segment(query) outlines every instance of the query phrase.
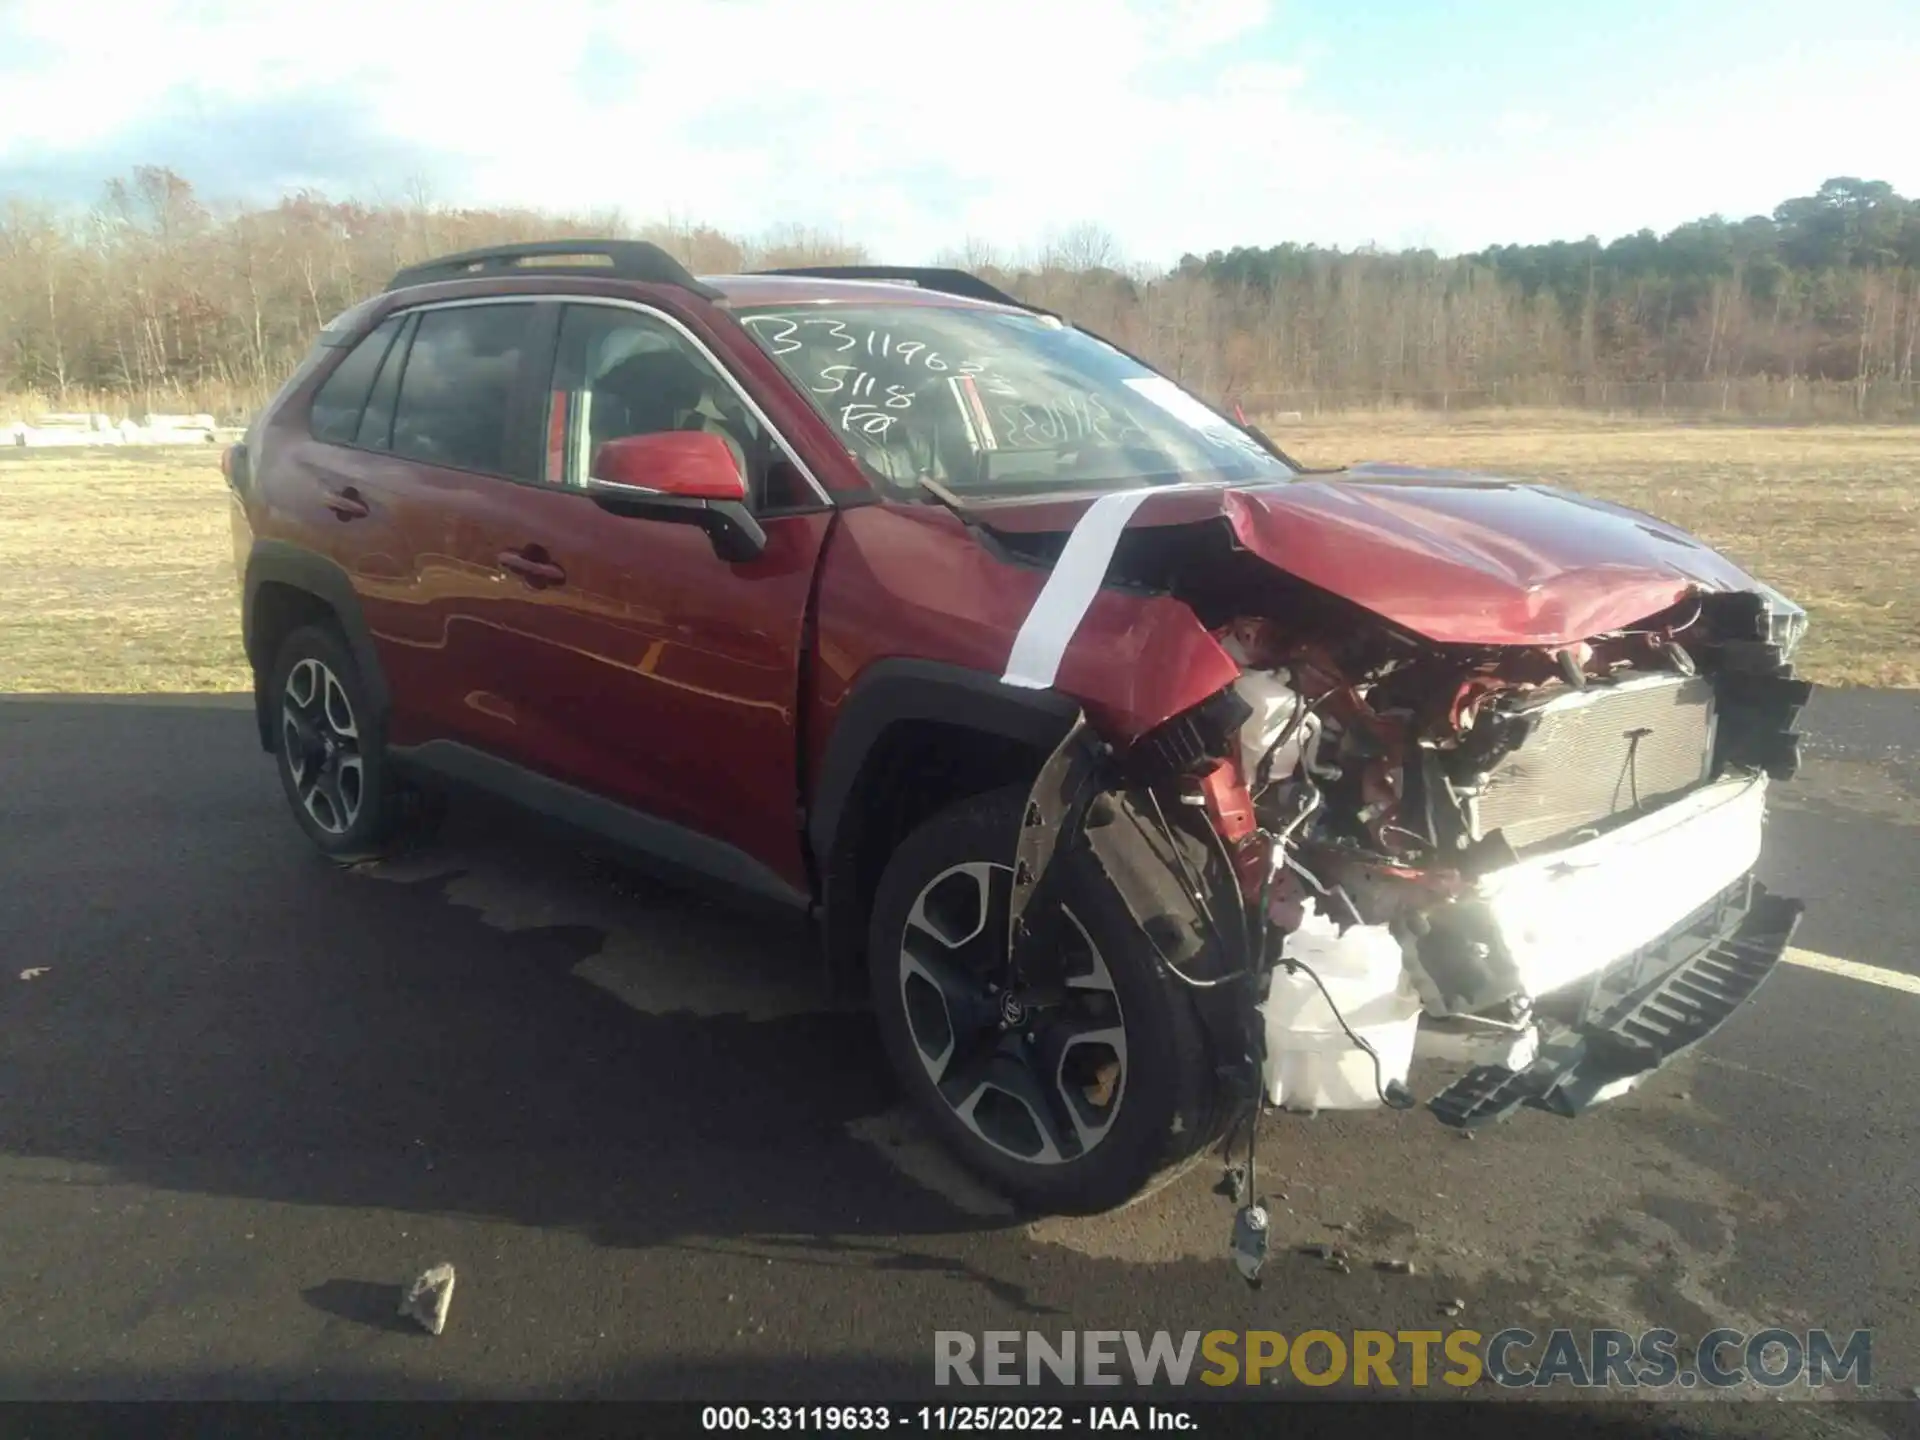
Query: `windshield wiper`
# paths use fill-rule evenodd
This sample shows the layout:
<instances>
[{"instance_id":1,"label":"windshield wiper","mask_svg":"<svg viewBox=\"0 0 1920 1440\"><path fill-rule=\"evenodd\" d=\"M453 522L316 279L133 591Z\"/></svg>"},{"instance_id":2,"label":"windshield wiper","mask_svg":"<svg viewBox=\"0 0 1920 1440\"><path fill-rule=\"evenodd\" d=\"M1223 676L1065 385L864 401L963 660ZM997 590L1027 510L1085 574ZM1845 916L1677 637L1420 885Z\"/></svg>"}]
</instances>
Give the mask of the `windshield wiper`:
<instances>
[{"instance_id":1,"label":"windshield wiper","mask_svg":"<svg viewBox=\"0 0 1920 1440\"><path fill-rule=\"evenodd\" d=\"M970 529L979 529L979 522L966 509L961 499L943 485L923 474L916 477L918 485L953 514Z\"/></svg>"}]
</instances>

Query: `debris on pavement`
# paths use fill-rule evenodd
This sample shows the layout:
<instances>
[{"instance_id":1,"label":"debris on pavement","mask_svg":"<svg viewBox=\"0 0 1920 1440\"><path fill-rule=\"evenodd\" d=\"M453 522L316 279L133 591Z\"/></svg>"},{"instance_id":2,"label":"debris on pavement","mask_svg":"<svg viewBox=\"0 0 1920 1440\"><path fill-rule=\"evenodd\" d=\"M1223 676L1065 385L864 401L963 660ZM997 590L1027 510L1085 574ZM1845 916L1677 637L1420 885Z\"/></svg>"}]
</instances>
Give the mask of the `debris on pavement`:
<instances>
[{"instance_id":1,"label":"debris on pavement","mask_svg":"<svg viewBox=\"0 0 1920 1440\"><path fill-rule=\"evenodd\" d=\"M444 1329L455 1281L455 1269L449 1262L433 1266L419 1275L406 1288L399 1311L402 1316L416 1321L431 1334L440 1335Z\"/></svg>"},{"instance_id":2,"label":"debris on pavement","mask_svg":"<svg viewBox=\"0 0 1920 1440\"><path fill-rule=\"evenodd\" d=\"M49 967L42 966L29 968L19 972L19 980L24 981L30 981L38 978L49 972Z\"/></svg>"},{"instance_id":3,"label":"debris on pavement","mask_svg":"<svg viewBox=\"0 0 1920 1440\"><path fill-rule=\"evenodd\" d=\"M1463 1299L1456 1297L1442 1303L1440 1307L1441 1312L1450 1317L1457 1316L1465 1311L1466 1305Z\"/></svg>"},{"instance_id":4,"label":"debris on pavement","mask_svg":"<svg viewBox=\"0 0 1920 1440\"><path fill-rule=\"evenodd\" d=\"M1221 1179L1214 1189L1214 1193L1229 1199L1237 1205L1243 1203L1248 1179L1247 1167L1242 1164L1235 1164L1225 1167Z\"/></svg>"},{"instance_id":5,"label":"debris on pavement","mask_svg":"<svg viewBox=\"0 0 1920 1440\"><path fill-rule=\"evenodd\" d=\"M1239 1272L1249 1285L1257 1288L1260 1283L1260 1273L1267 1257L1270 1242L1269 1215L1263 1204L1243 1205L1236 1214L1234 1227L1230 1241L1230 1253Z\"/></svg>"},{"instance_id":6,"label":"debris on pavement","mask_svg":"<svg viewBox=\"0 0 1920 1440\"><path fill-rule=\"evenodd\" d=\"M1390 1258L1378 1262L1378 1268L1391 1273L1410 1275L1417 1273L1414 1262L1406 1259Z\"/></svg>"}]
</instances>

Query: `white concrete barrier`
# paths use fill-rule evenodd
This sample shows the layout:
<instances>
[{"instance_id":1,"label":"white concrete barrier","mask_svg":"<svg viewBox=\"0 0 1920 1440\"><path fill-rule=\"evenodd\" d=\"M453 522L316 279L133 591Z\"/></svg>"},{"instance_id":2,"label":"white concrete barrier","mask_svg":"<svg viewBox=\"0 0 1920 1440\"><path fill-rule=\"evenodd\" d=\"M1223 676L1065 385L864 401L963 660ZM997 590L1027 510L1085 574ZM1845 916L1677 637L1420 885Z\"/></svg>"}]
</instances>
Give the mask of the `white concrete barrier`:
<instances>
[{"instance_id":1,"label":"white concrete barrier","mask_svg":"<svg viewBox=\"0 0 1920 1440\"><path fill-rule=\"evenodd\" d=\"M142 423L144 429L151 431L178 430L213 431L216 427L214 419L210 414L203 413L192 415L177 415L147 414Z\"/></svg>"},{"instance_id":2,"label":"white concrete barrier","mask_svg":"<svg viewBox=\"0 0 1920 1440\"><path fill-rule=\"evenodd\" d=\"M60 414L39 416L30 421L16 421L0 427L0 442L20 448L211 445L239 437L241 429L218 426L211 415L148 415L138 422L132 418L116 423L105 415Z\"/></svg>"}]
</instances>

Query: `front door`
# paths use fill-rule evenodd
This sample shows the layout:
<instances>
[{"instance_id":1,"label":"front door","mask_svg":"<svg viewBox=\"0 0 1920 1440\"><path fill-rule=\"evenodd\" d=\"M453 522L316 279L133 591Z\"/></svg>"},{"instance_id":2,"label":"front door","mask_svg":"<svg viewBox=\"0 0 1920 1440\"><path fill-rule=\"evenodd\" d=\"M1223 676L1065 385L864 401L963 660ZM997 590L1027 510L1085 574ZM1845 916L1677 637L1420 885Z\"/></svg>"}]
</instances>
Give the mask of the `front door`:
<instances>
[{"instance_id":1,"label":"front door","mask_svg":"<svg viewBox=\"0 0 1920 1440\"><path fill-rule=\"evenodd\" d=\"M799 817L797 718L804 623L814 570L832 515L824 503L769 504L768 477L792 479L791 460L759 414L700 344L665 315L632 306L582 302L564 306L548 395L542 474L487 508L487 534L474 536L475 558L493 564L497 580L462 623L479 650L472 683L502 709L516 759L548 776L741 851L799 889L806 886ZM581 488L595 447L616 436L693 427L722 434L743 466L769 546L750 563L724 562L696 526L616 517L601 509Z\"/></svg>"}]
</instances>

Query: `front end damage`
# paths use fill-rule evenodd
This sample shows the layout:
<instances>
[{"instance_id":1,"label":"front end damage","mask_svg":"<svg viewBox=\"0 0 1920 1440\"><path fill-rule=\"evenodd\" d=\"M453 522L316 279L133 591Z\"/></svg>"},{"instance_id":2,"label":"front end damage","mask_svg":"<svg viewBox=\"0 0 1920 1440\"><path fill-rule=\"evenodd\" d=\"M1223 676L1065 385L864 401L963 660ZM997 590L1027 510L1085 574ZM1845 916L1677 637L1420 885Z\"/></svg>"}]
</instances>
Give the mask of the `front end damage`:
<instances>
[{"instance_id":1,"label":"front end damage","mask_svg":"<svg viewBox=\"0 0 1920 1440\"><path fill-rule=\"evenodd\" d=\"M1769 591L1693 592L1664 612L1569 645L1436 644L1279 576L1263 613L1239 613L1184 595L1241 672L1236 682L1143 735L1111 743L1084 721L1062 745L1034 790L1021 837L1012 938L1016 964L1043 965L1048 940L1025 923L1063 845L1086 845L1142 925L1164 924L1173 887L1229 960L1193 974L1176 935L1147 934L1206 1019L1222 1076L1250 1106L1308 1111L1414 1105L1407 1084L1416 1057L1448 1061L1465 1070L1425 1103L1443 1124L1470 1129L1529 1106L1568 1116L1622 1093L1711 1032L1753 994L1787 949L1802 908L1756 881L1769 781L1791 777L1799 760L1793 721L1811 690L1788 666L1796 611ZM1257 1213L1243 1208L1237 1245L1249 1278L1258 1273Z\"/></svg>"}]
</instances>

